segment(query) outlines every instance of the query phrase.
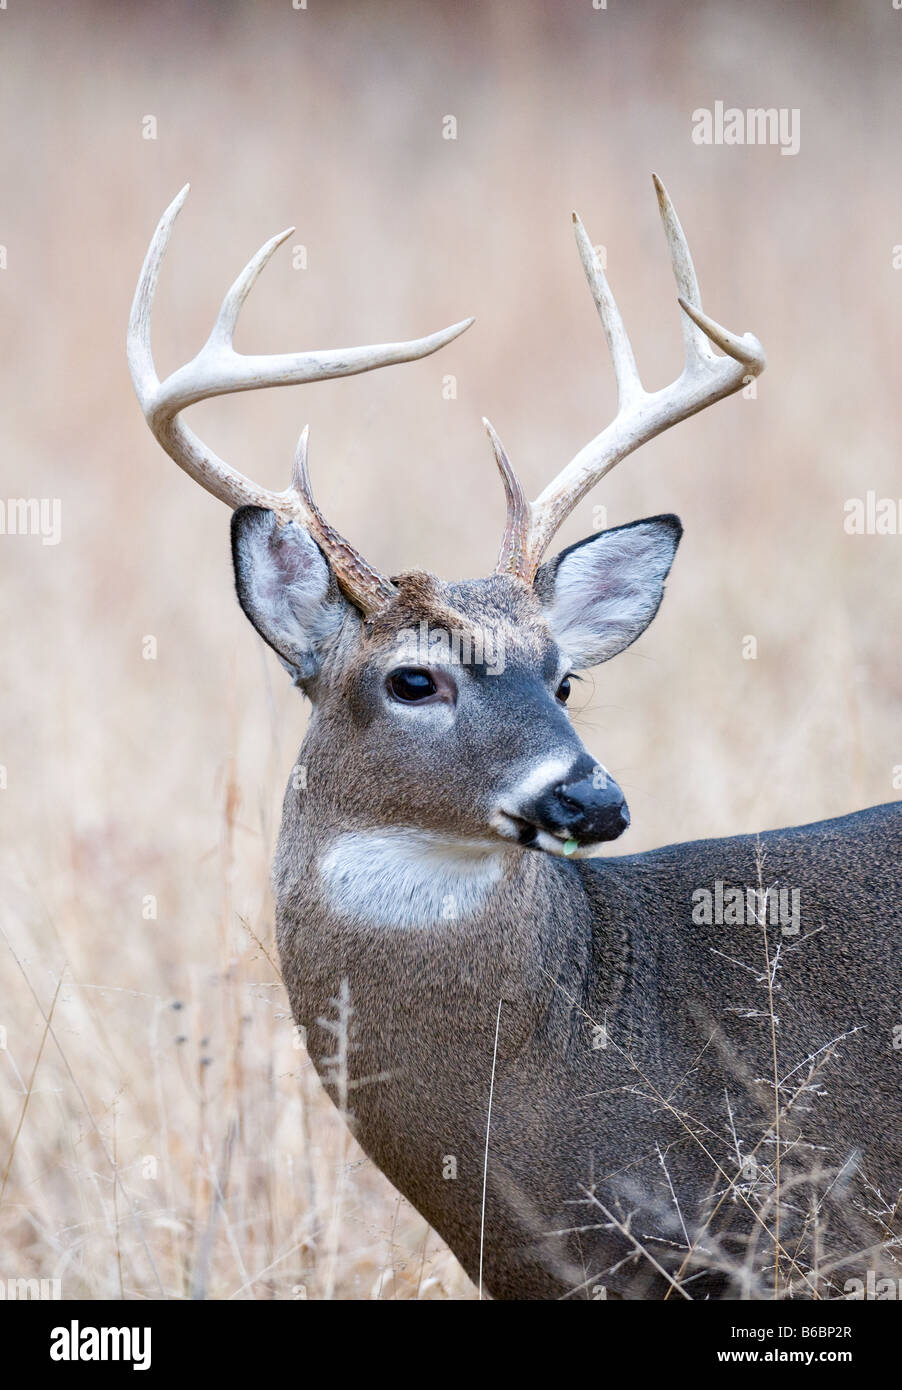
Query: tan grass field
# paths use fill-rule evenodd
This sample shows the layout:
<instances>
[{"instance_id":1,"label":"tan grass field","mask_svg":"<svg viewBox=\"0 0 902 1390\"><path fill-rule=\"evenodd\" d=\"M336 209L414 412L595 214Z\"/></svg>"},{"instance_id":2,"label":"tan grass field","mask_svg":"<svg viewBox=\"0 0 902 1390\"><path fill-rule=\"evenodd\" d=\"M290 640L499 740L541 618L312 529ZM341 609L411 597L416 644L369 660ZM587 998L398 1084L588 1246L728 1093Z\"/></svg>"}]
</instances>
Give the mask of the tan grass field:
<instances>
[{"instance_id":1,"label":"tan grass field","mask_svg":"<svg viewBox=\"0 0 902 1390\"><path fill-rule=\"evenodd\" d=\"M490 415L533 495L614 412L613 373L571 238L570 209L577 206L606 260L648 386L660 386L680 369L679 317L649 174L666 181L690 239L708 312L763 341L770 362L754 400L735 397L652 443L578 507L560 542L645 515L675 510L687 530L659 619L638 644L579 688L579 729L625 790L634 818L622 850L803 822L898 798L902 762L900 628L901 537L845 534L846 499L902 496L902 273L892 263L901 236L902 14L885 5L671 4L361 4L12 3L0 15L0 498L60 499L60 543L29 535L0 535L0 766L0 1277L60 1278L66 1298L472 1298L476 1292L451 1255L348 1138L296 1039L275 965L268 871L284 784L304 731L305 706L243 618L232 593L227 511L181 475L145 428L127 373L123 341L133 285L157 217L186 179L193 184L162 275L154 330L157 365L169 370L195 354L235 273L263 240L293 221L307 257L280 250L245 308L237 346L260 353L414 337L475 313L477 325L438 357L364 377L202 404L190 421L225 457L269 486L284 486L298 429L309 420L313 484L326 515L386 573L421 565L450 578L488 572L500 538L504 504L479 417ZM716 102L800 110L800 151L693 144L692 111Z\"/></svg>"}]
</instances>

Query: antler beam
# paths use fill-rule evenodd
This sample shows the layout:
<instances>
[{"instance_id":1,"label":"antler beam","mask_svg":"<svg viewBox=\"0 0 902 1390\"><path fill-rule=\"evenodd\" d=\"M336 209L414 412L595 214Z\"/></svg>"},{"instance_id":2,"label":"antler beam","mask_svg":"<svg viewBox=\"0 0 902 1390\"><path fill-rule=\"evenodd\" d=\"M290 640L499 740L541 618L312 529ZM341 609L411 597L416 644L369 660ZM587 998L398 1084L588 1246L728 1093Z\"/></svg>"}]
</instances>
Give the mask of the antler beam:
<instances>
[{"instance_id":1,"label":"antler beam","mask_svg":"<svg viewBox=\"0 0 902 1390\"><path fill-rule=\"evenodd\" d=\"M630 341L598 257L576 212L573 216L577 246L607 340L618 389L618 410L614 421L584 447L531 504L526 502L501 443L491 426L486 422L508 498L507 524L495 573L511 574L531 583L552 537L579 502L620 460L660 433L737 390L764 370L766 359L760 343L750 332L739 338L702 311L698 282L686 238L667 192L655 174L654 183L677 286L685 348L685 365L678 379L660 391L648 393L642 386ZM721 356L712 351L712 343L727 355Z\"/></svg>"},{"instance_id":2,"label":"antler beam","mask_svg":"<svg viewBox=\"0 0 902 1390\"><path fill-rule=\"evenodd\" d=\"M252 286L277 248L294 232L293 226L265 243L239 275L224 298L209 338L195 358L161 382L155 370L151 345L151 314L160 270L175 220L189 192L187 184L164 212L151 241L135 293L129 321L127 352L132 380L146 420L159 443L181 468L205 489L234 508L249 504L273 510L282 522L293 520L310 531L329 559L341 588L366 614L379 610L394 594L394 587L327 524L311 498L306 468L306 429L301 437L292 486L278 493L259 486L228 465L179 418L181 410L199 401L222 394L343 377L428 356L456 338L473 323L472 317L424 338L405 342L286 354L246 355L234 351L233 337L240 310Z\"/></svg>"}]
</instances>

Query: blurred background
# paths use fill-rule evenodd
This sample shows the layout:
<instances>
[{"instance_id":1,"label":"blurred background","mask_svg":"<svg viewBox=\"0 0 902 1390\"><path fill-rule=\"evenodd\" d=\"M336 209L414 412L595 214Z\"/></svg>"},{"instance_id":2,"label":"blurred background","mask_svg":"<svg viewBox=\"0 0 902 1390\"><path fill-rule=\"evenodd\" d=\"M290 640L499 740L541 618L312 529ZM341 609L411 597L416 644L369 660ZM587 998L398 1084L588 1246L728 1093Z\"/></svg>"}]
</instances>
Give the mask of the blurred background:
<instances>
[{"instance_id":1,"label":"blurred background","mask_svg":"<svg viewBox=\"0 0 902 1390\"><path fill-rule=\"evenodd\" d=\"M642 641L578 689L580 732L624 787L634 818L622 850L820 819L898 797L902 757L899 601L902 537L845 531L848 499L899 498L902 186L896 176L902 116L902 12L880 3L538 3L370 4L335 1L10 4L0 12L0 498L59 501L60 536L0 535L0 598L6 658L0 664L0 1277L60 1278L64 1297L472 1298L473 1289L450 1255L347 1138L295 1037L275 965L268 873L284 784L305 729L305 707L233 599L226 509L185 478L152 439L131 391L123 343L133 286L158 216L187 179L193 184L159 281L153 340L161 376L195 354L235 273L271 233L298 224L251 294L235 341L243 351L272 352L417 337L473 313L477 325L437 357L366 376L195 406L190 424L230 462L272 488L285 485L299 428L310 422L313 487L328 518L386 573L422 566L449 578L488 573L501 535L504 502L479 417L490 415L532 496L615 412L615 392L603 336L573 245L569 211L577 207L606 261L647 387L661 387L681 369L680 319L649 174L665 179L689 236L709 314L762 340L770 362L753 399L736 396L663 436L621 465L571 517L560 543L648 514L677 511L687 528L662 612ZM692 112L717 103L798 110L800 147L695 144Z\"/></svg>"}]
</instances>

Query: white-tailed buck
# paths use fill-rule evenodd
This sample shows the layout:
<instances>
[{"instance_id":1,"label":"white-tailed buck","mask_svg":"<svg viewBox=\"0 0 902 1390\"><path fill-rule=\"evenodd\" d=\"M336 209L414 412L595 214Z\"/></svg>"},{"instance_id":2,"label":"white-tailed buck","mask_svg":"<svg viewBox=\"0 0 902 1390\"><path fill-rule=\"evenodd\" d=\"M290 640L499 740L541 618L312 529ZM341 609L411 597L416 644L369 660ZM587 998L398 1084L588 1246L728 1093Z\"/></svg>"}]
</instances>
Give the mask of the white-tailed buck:
<instances>
[{"instance_id":1,"label":"white-tailed buck","mask_svg":"<svg viewBox=\"0 0 902 1390\"><path fill-rule=\"evenodd\" d=\"M333 378L424 357L458 336L471 320L411 343L271 356L237 355L232 335L244 297L285 234L268 242L235 281L200 354L161 383L153 367L149 319L161 263L184 191L162 217L145 260L130 319L129 368L147 421L165 451L203 487L230 505L237 595L250 621L312 703L312 717L287 791L274 871L279 952L286 986L314 1062L365 1151L449 1244L472 1277L494 1298L697 1297L789 1291L796 1297L828 1297L898 1246L902 1141L902 998L899 974L901 809L897 803L805 827L679 845L622 858L597 856L630 822L622 791L582 745L566 712L570 673L610 659L638 638L657 612L682 528L669 514L606 530L544 560L559 525L607 471L657 433L732 393L764 369L764 353L753 335L735 336L704 314L687 242L664 188L655 181L680 302L686 366L674 383L645 392L621 317L584 228L574 216L578 249L610 349L619 391L618 415L529 503L496 435L489 429L508 504L499 562L490 578L447 584L424 571L381 576L326 521L311 496L303 433L290 489L271 493L236 473L182 423L183 408L215 394Z\"/></svg>"}]
</instances>

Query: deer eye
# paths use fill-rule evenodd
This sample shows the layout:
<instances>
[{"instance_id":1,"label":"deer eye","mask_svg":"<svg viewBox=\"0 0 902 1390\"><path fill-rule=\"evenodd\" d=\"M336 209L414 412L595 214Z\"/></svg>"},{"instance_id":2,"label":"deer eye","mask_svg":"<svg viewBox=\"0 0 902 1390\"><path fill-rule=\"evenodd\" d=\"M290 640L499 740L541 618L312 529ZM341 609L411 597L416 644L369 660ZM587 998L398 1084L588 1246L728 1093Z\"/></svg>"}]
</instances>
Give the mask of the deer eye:
<instances>
[{"instance_id":1,"label":"deer eye","mask_svg":"<svg viewBox=\"0 0 902 1390\"><path fill-rule=\"evenodd\" d=\"M556 693L556 698L560 703L565 704L569 698L571 691L571 681L569 677L565 677L560 683Z\"/></svg>"},{"instance_id":2,"label":"deer eye","mask_svg":"<svg viewBox=\"0 0 902 1390\"><path fill-rule=\"evenodd\" d=\"M388 675L387 686L391 694L397 699L405 703L416 703L428 699L437 693L438 687L429 672L416 668L399 668Z\"/></svg>"}]
</instances>

